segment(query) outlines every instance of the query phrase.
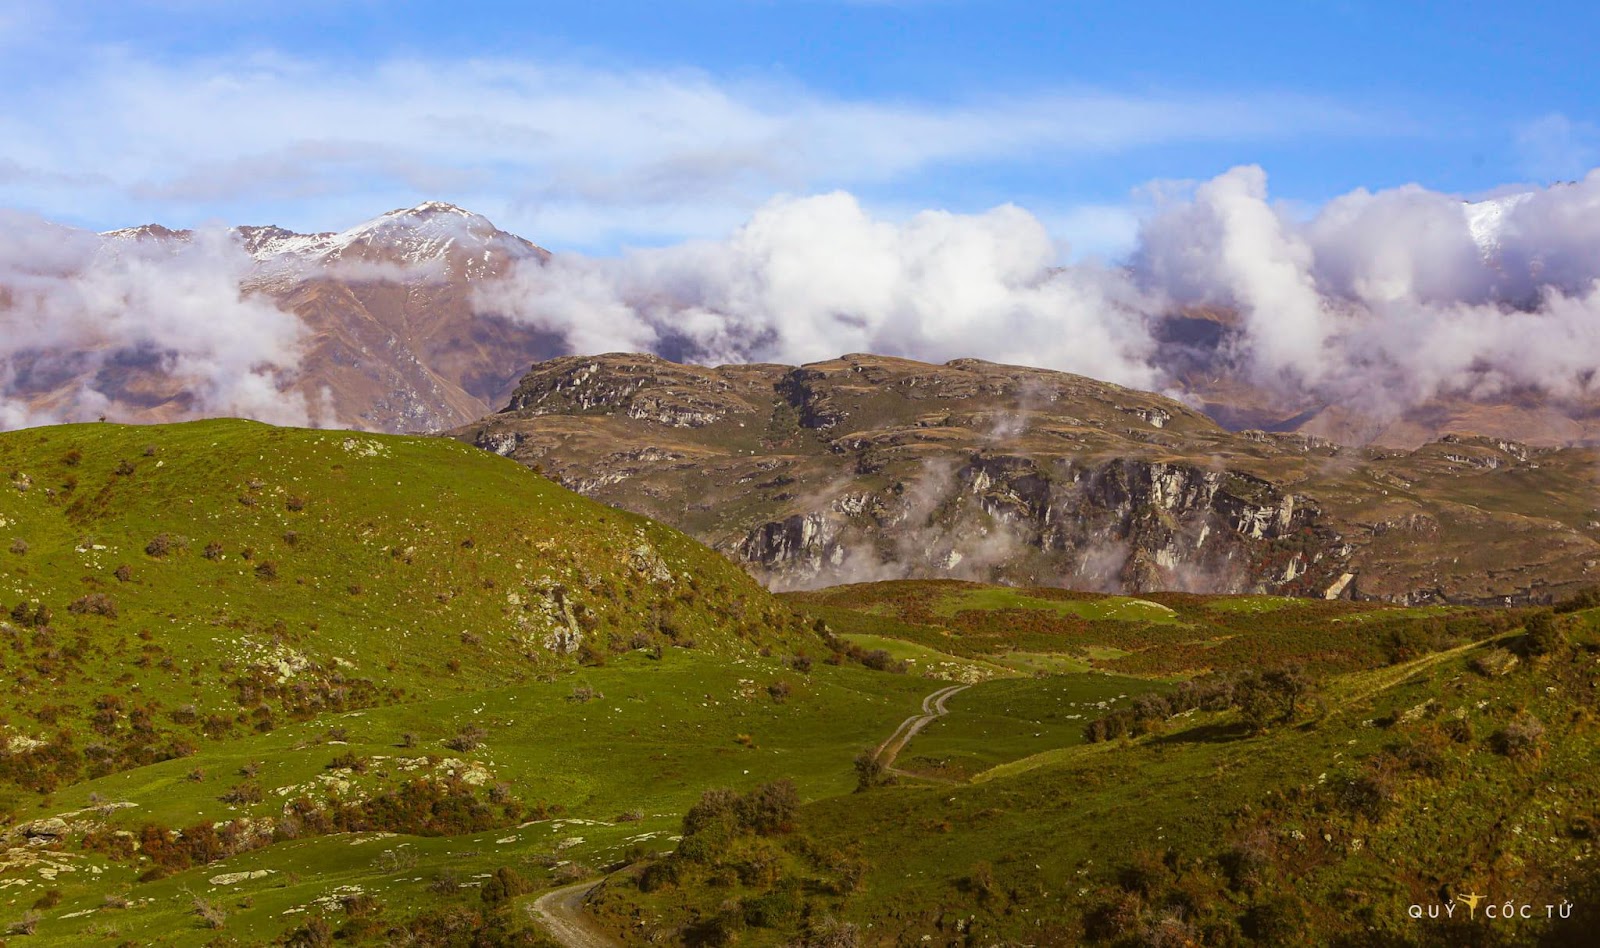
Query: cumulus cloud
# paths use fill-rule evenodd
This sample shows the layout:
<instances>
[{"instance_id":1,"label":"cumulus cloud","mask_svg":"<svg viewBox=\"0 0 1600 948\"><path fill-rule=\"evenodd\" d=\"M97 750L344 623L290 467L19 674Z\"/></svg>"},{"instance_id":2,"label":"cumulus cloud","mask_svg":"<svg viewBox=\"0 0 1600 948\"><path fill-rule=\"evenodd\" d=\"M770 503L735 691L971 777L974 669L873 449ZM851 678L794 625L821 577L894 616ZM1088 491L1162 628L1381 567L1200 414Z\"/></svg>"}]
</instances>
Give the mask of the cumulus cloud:
<instances>
[{"instance_id":1,"label":"cumulus cloud","mask_svg":"<svg viewBox=\"0 0 1600 948\"><path fill-rule=\"evenodd\" d=\"M1414 186L1373 193L1360 189L1330 202L1306 221L1269 202L1263 172L1247 166L1226 172L1146 222L1133 261L1138 280L1172 307L1207 303L1235 309L1240 324L1232 343L1236 366L1259 382L1388 417L1445 392L1487 397L1524 386L1565 397L1588 396L1600 353L1596 327L1600 259L1592 252L1600 235L1600 172L1578 182L1474 205Z\"/></svg>"},{"instance_id":2,"label":"cumulus cloud","mask_svg":"<svg viewBox=\"0 0 1600 948\"><path fill-rule=\"evenodd\" d=\"M1247 165L1202 182L1159 187L1126 261L1075 261L1036 216L1011 205L972 215L930 210L895 220L873 213L846 191L771 200L724 237L599 257L560 253L546 264L529 255L503 276L474 278L476 311L517 320L558 335L569 352L650 351L678 360L809 362L864 351L935 361L972 357L1065 370L1137 387L1178 391L1183 379L1161 332L1170 316L1208 306L1226 328L1206 373L1243 378L1293 403L1339 404L1381 421L1444 393L1486 398L1529 389L1572 400L1593 398L1600 341L1600 171L1577 181L1474 203L1416 186L1350 192L1309 214L1273 202L1263 170ZM150 377L181 379L183 414L242 414L274 421L318 421L315 407L287 394L306 334L298 320L247 289L306 262L257 264L228 232L203 229L184 241L110 240L9 212L0 229L0 387L7 426L107 412L128 414L161 400ZM428 282L447 274L428 253L447 244L476 261L473 241L503 241L483 219L450 212L385 217L352 231L306 243L322 277ZM394 263L383 248L411 248Z\"/></svg>"},{"instance_id":3,"label":"cumulus cloud","mask_svg":"<svg viewBox=\"0 0 1600 948\"><path fill-rule=\"evenodd\" d=\"M1149 359L1152 344L1143 316L1151 301L1118 271L1094 265L1058 269L1060 249L1036 218L1011 205L974 216L927 211L899 224L872 216L848 193L771 202L727 239L642 251L604 260L558 257L547 266L525 265L509 280L482 288L479 306L566 334L574 351L647 349L702 362L769 361L807 362L857 351L939 360L969 357L1047 365L1136 386L1157 381Z\"/></svg>"},{"instance_id":4,"label":"cumulus cloud","mask_svg":"<svg viewBox=\"0 0 1600 948\"><path fill-rule=\"evenodd\" d=\"M111 240L14 212L0 212L0 428L91 419L103 414L117 418L161 417L243 416L285 424L306 424L314 420L303 395L287 390L306 332L298 320L265 300L241 295L241 284L252 262L229 232L218 230L197 231L186 240Z\"/></svg>"},{"instance_id":5,"label":"cumulus cloud","mask_svg":"<svg viewBox=\"0 0 1600 948\"><path fill-rule=\"evenodd\" d=\"M1215 367L1291 397L1343 404L1384 419L1446 392L1485 397L1527 387L1570 398L1588 396L1600 354L1600 171L1578 182L1475 204L1413 185L1377 192L1357 190L1329 202L1308 218L1271 201L1264 171L1247 165L1188 186L1160 188L1126 265L1060 264L1063 252L1036 217L1011 205L973 216L926 211L900 223L875 217L845 193L772 201L726 239L639 251L608 259L558 258L549 266L526 265L504 282L480 288L479 305L565 335L573 351L648 350L691 361L812 361L860 350L937 361L969 356L1062 369L1134 386L1158 389L1175 381L1153 331L1163 318L1191 307L1213 307L1231 324Z\"/></svg>"}]
</instances>

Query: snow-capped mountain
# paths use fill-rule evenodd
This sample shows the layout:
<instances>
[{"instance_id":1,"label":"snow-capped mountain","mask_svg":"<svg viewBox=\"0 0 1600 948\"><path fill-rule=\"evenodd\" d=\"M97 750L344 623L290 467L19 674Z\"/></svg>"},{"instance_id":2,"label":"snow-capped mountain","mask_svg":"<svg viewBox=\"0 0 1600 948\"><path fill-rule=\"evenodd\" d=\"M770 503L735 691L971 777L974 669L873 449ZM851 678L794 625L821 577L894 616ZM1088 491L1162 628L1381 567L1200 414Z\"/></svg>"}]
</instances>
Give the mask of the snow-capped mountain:
<instances>
[{"instance_id":1,"label":"snow-capped mountain","mask_svg":"<svg viewBox=\"0 0 1600 948\"><path fill-rule=\"evenodd\" d=\"M1522 192L1474 202L1463 202L1462 209L1470 234L1482 253L1487 257L1492 257L1498 253L1507 216L1518 206L1533 196L1533 192Z\"/></svg>"},{"instance_id":2,"label":"snow-capped mountain","mask_svg":"<svg viewBox=\"0 0 1600 948\"><path fill-rule=\"evenodd\" d=\"M300 317L309 346L299 364L299 387L311 402L329 409L323 423L387 431L435 430L467 422L497 408L530 363L559 353L554 337L537 329L475 310L473 285L506 273L517 264L541 264L550 254L528 240L497 228L488 218L448 203L432 201L387 212L343 231L303 234L277 226L239 226L228 235L207 234L240 274L241 293L269 297L277 306ZM161 362L145 359L112 370L142 377L115 383L116 392L143 392L137 404L110 404L109 415L159 421L182 414L182 383L160 378ZM151 224L101 233L101 254L145 253L164 246L176 251L203 239L197 233Z\"/></svg>"}]
</instances>

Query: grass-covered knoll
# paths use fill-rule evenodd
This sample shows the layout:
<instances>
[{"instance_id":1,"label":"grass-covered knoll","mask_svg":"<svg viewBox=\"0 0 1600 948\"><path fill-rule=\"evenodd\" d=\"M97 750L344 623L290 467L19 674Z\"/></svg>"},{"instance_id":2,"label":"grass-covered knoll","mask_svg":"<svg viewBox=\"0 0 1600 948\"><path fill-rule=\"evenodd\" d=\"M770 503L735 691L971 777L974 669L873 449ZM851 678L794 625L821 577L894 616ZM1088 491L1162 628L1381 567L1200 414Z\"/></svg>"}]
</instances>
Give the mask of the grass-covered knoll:
<instances>
[{"instance_id":1,"label":"grass-covered knoll","mask_svg":"<svg viewBox=\"0 0 1600 948\"><path fill-rule=\"evenodd\" d=\"M420 911L478 908L485 876L510 866L528 882L529 894L672 845L681 817L708 786L748 790L775 778L793 781L799 801L846 794L855 786L851 758L886 734L927 689L919 680L819 662L803 673L779 658L726 659L696 651L672 650L659 659L637 652L565 674L557 680L326 716L62 790L30 817L67 823L59 847L15 850L33 860L1 875L0 910L20 918L44 893L57 892L59 901L41 914L35 944L199 944L211 937L193 902L204 899L225 916L225 932L246 942L273 937L291 921L324 916L335 930L351 923L339 899L355 891L377 903L385 926L403 925ZM223 838L211 862L181 846L216 829ZM39 871L52 865L69 867L46 880Z\"/></svg>"},{"instance_id":2,"label":"grass-covered knoll","mask_svg":"<svg viewBox=\"0 0 1600 948\"><path fill-rule=\"evenodd\" d=\"M781 944L801 933L824 945L817 915L768 922L765 906L796 890L828 897L829 925L853 925L861 944L1209 945L1254 944L1587 944L1596 918L1600 749L1594 725L1600 697L1600 639L1590 612L1561 617L1525 612L1480 619L1460 645L1317 676L1292 710L1261 716L1225 701L1153 719L1140 736L1060 747L992 769L970 783L907 781L800 806L773 880L751 883L751 837L734 838L713 852L680 849L657 886L615 879L601 900L608 917L738 937L740 944ZM987 716L1007 707L1043 716L1033 682L990 682L952 697L950 714L912 742L901 758L924 753L942 725L954 726L969 694ZM1414 920L1411 905L1435 906L1470 893L1530 907L1528 920L1466 919ZM1571 921L1545 918L1564 901L1577 904ZM1361 624L1329 623L1325 634L1336 637Z\"/></svg>"},{"instance_id":3,"label":"grass-covered knoll","mask_svg":"<svg viewBox=\"0 0 1600 948\"><path fill-rule=\"evenodd\" d=\"M518 906L540 888L626 859L673 833L683 812L709 784L742 787L785 777L809 800L852 788L852 758L915 709L925 684L836 658L805 621L722 558L668 528L582 499L512 463L449 441L285 429L221 420L166 427L76 426L0 434L0 670L13 684L0 695L0 928L39 944L267 944L292 934L296 944L321 944L336 930L347 943L541 943Z\"/></svg>"},{"instance_id":4,"label":"grass-covered knoll","mask_svg":"<svg viewBox=\"0 0 1600 948\"><path fill-rule=\"evenodd\" d=\"M823 618L839 634L901 640L955 656L1008 666L1024 674L1092 668L1128 675L1158 677L1188 676L1209 670L1271 667L1296 662L1317 673L1363 668L1416 655L1460 640L1495 612L1439 607L1404 609L1383 604L1259 597L1224 597L1169 593L1130 598L1048 588L1016 589L953 581L910 581L851 585L784 595L795 606Z\"/></svg>"},{"instance_id":5,"label":"grass-covered knoll","mask_svg":"<svg viewBox=\"0 0 1600 948\"><path fill-rule=\"evenodd\" d=\"M729 563L666 527L584 500L516 465L448 441L284 429L232 420L157 427L91 425L27 430L0 436L0 661L14 685L0 700L6 755L0 781L34 790L190 753L206 743L265 731L324 712L423 699L535 678L552 670L622 651L683 646L729 657L800 634L792 615Z\"/></svg>"}]
</instances>

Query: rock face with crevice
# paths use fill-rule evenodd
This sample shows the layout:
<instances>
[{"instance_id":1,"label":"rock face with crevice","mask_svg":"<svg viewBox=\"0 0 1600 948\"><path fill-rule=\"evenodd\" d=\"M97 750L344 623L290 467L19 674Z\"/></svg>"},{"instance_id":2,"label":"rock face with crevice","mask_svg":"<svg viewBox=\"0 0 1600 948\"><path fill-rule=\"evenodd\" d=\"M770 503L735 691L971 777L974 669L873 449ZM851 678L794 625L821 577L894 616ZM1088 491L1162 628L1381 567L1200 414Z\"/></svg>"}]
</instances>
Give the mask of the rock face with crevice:
<instances>
[{"instance_id":1,"label":"rock face with crevice","mask_svg":"<svg viewBox=\"0 0 1600 948\"><path fill-rule=\"evenodd\" d=\"M1600 559L1600 516L1590 504L1594 451L1538 449L1502 440L1451 437L1412 451L1349 448L1305 436L1228 431L1178 401L1069 374L965 359L939 365L859 354L800 367L776 365L692 366L641 354L559 358L533 366L501 412L452 432L453 436L528 464L584 494L676 524L727 554L777 589L901 577L945 577L1129 591L1258 592L1419 602L1539 601L1588 581Z\"/></svg>"}]
</instances>

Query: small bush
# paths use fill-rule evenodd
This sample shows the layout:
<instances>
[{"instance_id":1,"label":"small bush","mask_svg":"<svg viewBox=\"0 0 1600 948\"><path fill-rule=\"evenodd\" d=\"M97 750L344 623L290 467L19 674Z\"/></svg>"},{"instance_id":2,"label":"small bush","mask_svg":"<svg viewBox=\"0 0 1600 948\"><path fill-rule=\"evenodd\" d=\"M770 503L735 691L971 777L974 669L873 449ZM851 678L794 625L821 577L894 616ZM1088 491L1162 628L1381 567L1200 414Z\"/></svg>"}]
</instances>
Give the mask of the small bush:
<instances>
[{"instance_id":1,"label":"small bush","mask_svg":"<svg viewBox=\"0 0 1600 948\"><path fill-rule=\"evenodd\" d=\"M6 933L13 935L34 935L42 916L38 911L30 910L23 913L21 917L8 925Z\"/></svg>"},{"instance_id":2,"label":"small bush","mask_svg":"<svg viewBox=\"0 0 1600 948\"><path fill-rule=\"evenodd\" d=\"M119 582L126 583L131 582L133 577L131 567L126 564L122 564L114 571L113 575Z\"/></svg>"},{"instance_id":3,"label":"small bush","mask_svg":"<svg viewBox=\"0 0 1600 948\"><path fill-rule=\"evenodd\" d=\"M532 890L532 886L515 869L508 867L500 867L489 880L484 883L480 893L481 898L486 904L494 905L527 893Z\"/></svg>"},{"instance_id":4,"label":"small bush","mask_svg":"<svg viewBox=\"0 0 1600 948\"><path fill-rule=\"evenodd\" d=\"M252 782L241 782L228 789L219 799L223 802L233 805L247 805L259 803L264 799L264 792L260 785Z\"/></svg>"},{"instance_id":5,"label":"small bush","mask_svg":"<svg viewBox=\"0 0 1600 948\"><path fill-rule=\"evenodd\" d=\"M859 754L853 762L857 776L857 793L892 782L892 776L877 755L875 749L869 749Z\"/></svg>"},{"instance_id":6,"label":"small bush","mask_svg":"<svg viewBox=\"0 0 1600 948\"><path fill-rule=\"evenodd\" d=\"M866 651L861 658L861 662L865 667L877 671L896 673L904 673L907 669L906 662L896 661L888 651L881 649Z\"/></svg>"},{"instance_id":7,"label":"small bush","mask_svg":"<svg viewBox=\"0 0 1600 948\"><path fill-rule=\"evenodd\" d=\"M146 554L155 558L165 557L175 550L176 544L170 535L164 533L158 535L150 540L145 547Z\"/></svg>"},{"instance_id":8,"label":"small bush","mask_svg":"<svg viewBox=\"0 0 1600 948\"><path fill-rule=\"evenodd\" d=\"M225 911L218 905L206 899L196 897L193 902L192 910L205 926L212 929L222 929L225 925L227 916Z\"/></svg>"},{"instance_id":9,"label":"small bush","mask_svg":"<svg viewBox=\"0 0 1600 948\"><path fill-rule=\"evenodd\" d=\"M1564 642L1564 635L1551 611L1542 610L1529 616L1525 623L1524 633L1516 642L1519 652L1525 656L1532 657L1547 655L1557 651Z\"/></svg>"},{"instance_id":10,"label":"small bush","mask_svg":"<svg viewBox=\"0 0 1600 948\"><path fill-rule=\"evenodd\" d=\"M1495 748L1501 753L1511 758L1523 758L1536 756L1539 752L1545 731L1543 723L1534 715L1526 711L1521 711L1494 737Z\"/></svg>"},{"instance_id":11,"label":"small bush","mask_svg":"<svg viewBox=\"0 0 1600 948\"><path fill-rule=\"evenodd\" d=\"M79 598L69 605L68 612L77 615L94 615L109 618L116 618L118 614L116 603L110 596L102 593L92 593Z\"/></svg>"},{"instance_id":12,"label":"small bush","mask_svg":"<svg viewBox=\"0 0 1600 948\"><path fill-rule=\"evenodd\" d=\"M205 559L214 561L222 558L223 552L223 548L221 544L216 542L211 542L206 545L202 554Z\"/></svg>"},{"instance_id":13,"label":"small bush","mask_svg":"<svg viewBox=\"0 0 1600 948\"><path fill-rule=\"evenodd\" d=\"M16 538L10 545L9 549L11 553L19 556L27 554L29 550L29 546L27 542L20 538Z\"/></svg>"},{"instance_id":14,"label":"small bush","mask_svg":"<svg viewBox=\"0 0 1600 948\"><path fill-rule=\"evenodd\" d=\"M482 746L484 739L487 735L487 731L478 725L468 725L461 728L455 736L447 739L443 742L447 748L461 752L471 752Z\"/></svg>"}]
</instances>

